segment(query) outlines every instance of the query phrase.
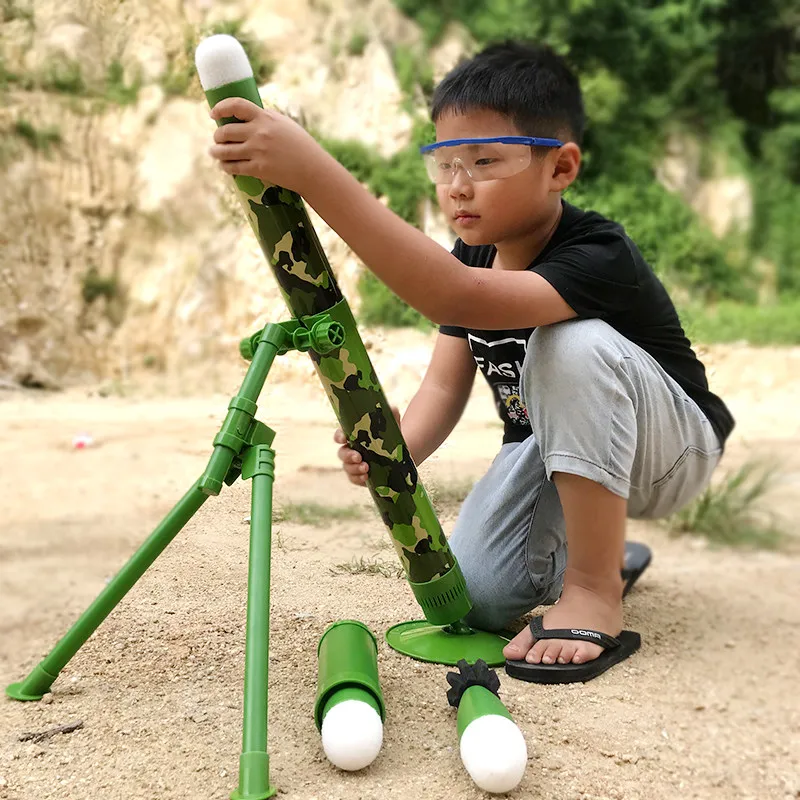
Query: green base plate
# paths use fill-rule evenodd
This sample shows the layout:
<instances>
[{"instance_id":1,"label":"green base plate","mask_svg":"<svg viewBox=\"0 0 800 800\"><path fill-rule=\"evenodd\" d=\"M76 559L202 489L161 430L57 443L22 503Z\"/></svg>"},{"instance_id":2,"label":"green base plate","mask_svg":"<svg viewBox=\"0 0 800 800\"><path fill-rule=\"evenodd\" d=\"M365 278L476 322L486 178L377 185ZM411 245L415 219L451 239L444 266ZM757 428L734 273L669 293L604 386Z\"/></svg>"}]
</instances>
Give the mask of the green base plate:
<instances>
[{"instance_id":1,"label":"green base plate","mask_svg":"<svg viewBox=\"0 0 800 800\"><path fill-rule=\"evenodd\" d=\"M8 697L20 701L38 701L42 699L44 695L42 694L30 694L22 691L23 682L11 683L6 689L5 692Z\"/></svg>"},{"instance_id":2,"label":"green base plate","mask_svg":"<svg viewBox=\"0 0 800 800\"><path fill-rule=\"evenodd\" d=\"M469 663L474 663L481 658L490 666L500 666L506 662L501 650L510 640L500 635L476 630L466 633L452 633L445 627L434 626L422 619L398 624L390 628L386 633L386 642L396 651L420 661L449 665L456 665L459 660L464 659Z\"/></svg>"}]
</instances>

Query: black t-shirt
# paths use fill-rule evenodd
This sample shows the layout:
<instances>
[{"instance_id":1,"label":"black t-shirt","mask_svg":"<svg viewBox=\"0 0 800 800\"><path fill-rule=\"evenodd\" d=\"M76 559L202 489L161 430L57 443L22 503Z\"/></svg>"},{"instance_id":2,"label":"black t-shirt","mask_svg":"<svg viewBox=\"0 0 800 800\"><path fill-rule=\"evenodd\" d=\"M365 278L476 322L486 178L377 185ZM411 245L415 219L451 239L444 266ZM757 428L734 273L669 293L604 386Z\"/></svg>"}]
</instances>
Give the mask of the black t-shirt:
<instances>
[{"instance_id":1,"label":"black t-shirt","mask_svg":"<svg viewBox=\"0 0 800 800\"><path fill-rule=\"evenodd\" d=\"M652 356L697 404L709 420L722 445L734 426L733 418L723 401L709 390L704 367L693 351L680 323L676 310L664 287L621 226L594 212L584 212L564 201L562 218L550 241L528 268L546 279L580 318L602 319ZM520 375L528 340L535 328L511 330L476 330L444 325L439 327L442 333L467 339L476 362L492 390L500 417L505 427L503 442L520 442L531 434L528 418L519 396ZM467 246L459 238L452 253L467 266L490 269L497 250L493 245Z\"/></svg>"}]
</instances>

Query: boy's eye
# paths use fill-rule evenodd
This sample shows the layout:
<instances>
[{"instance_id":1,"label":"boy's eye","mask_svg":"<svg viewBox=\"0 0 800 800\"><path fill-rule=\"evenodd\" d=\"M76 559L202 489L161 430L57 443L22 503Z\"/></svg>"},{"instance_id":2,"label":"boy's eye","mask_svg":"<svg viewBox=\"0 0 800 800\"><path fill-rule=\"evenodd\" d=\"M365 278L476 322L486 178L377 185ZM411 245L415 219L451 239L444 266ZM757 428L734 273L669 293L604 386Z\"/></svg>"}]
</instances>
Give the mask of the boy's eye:
<instances>
[{"instance_id":1,"label":"boy's eye","mask_svg":"<svg viewBox=\"0 0 800 800\"><path fill-rule=\"evenodd\" d=\"M486 157L475 160L475 166L488 166L498 161L498 159L493 157Z\"/></svg>"},{"instance_id":2,"label":"boy's eye","mask_svg":"<svg viewBox=\"0 0 800 800\"><path fill-rule=\"evenodd\" d=\"M448 171L450 170L452 165L448 162L438 162L438 169L442 171Z\"/></svg>"}]
</instances>

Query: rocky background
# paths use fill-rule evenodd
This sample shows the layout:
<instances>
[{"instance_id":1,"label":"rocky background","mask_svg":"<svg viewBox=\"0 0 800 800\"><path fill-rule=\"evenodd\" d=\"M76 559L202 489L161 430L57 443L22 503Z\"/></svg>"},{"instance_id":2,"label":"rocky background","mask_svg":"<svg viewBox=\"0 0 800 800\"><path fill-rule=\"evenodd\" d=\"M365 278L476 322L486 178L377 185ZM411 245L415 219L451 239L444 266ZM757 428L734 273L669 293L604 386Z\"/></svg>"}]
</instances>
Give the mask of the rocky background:
<instances>
[{"instance_id":1,"label":"rocky background","mask_svg":"<svg viewBox=\"0 0 800 800\"><path fill-rule=\"evenodd\" d=\"M194 47L203 36L216 31L232 32L257 49L263 98L296 116L320 135L340 140L357 139L387 158L409 143L415 116L425 117L424 99L404 93L395 70L395 48L420 54L421 30L388 0L320 0L212 2L208 0L35 0L4 0L0 33L0 166L0 381L49 388L87 380L123 378L142 370L173 372L187 364L237 358L238 339L268 321L285 319L287 311L226 178L206 154L213 129L193 66ZM660 179L702 213L718 236L751 224L750 186L744 178L725 174L724 164L702 170L702 151L690 137L675 138L659 171ZM358 313L357 279L362 268L350 250L317 218L320 237L345 293ZM436 80L473 46L464 29L454 25L426 57ZM442 220L429 203L421 212L422 226L446 247L452 240Z\"/></svg>"}]
</instances>

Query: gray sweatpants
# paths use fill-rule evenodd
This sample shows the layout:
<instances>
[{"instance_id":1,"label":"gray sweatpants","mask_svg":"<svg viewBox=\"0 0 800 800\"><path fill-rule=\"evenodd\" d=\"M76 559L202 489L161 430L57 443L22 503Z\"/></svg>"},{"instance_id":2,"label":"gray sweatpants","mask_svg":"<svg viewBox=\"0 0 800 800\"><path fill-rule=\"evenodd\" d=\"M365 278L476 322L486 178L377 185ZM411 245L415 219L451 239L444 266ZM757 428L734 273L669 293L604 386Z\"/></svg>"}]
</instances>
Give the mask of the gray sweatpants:
<instances>
[{"instance_id":1,"label":"gray sweatpants","mask_svg":"<svg viewBox=\"0 0 800 800\"><path fill-rule=\"evenodd\" d=\"M706 488L722 452L718 438L699 407L650 355L600 320L574 320L536 329L528 344L519 390L534 434L523 442L504 444L488 470L464 502L449 542L463 572L475 607L467 620L477 627L495 631L539 605L556 602L560 594L567 557L564 516L552 476L554 472L572 473L594 481L627 500L629 518L655 518L670 515Z\"/></svg>"}]
</instances>

